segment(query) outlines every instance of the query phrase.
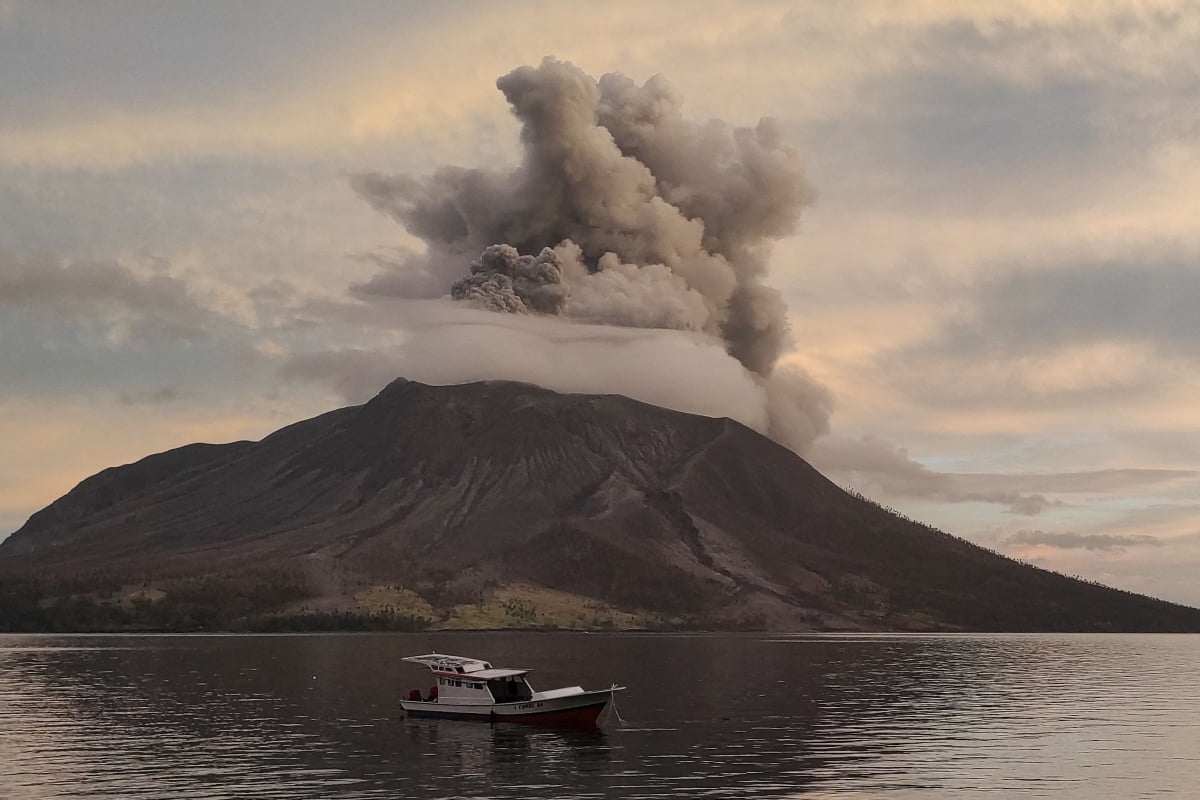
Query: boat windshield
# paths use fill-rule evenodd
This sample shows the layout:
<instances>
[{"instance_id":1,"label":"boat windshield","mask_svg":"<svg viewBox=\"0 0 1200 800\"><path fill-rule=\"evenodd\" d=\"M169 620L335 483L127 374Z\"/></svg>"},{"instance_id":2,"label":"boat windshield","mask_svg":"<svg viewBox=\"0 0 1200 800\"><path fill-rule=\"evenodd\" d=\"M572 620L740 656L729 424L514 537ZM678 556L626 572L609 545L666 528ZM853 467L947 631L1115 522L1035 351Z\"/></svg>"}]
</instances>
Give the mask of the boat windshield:
<instances>
[{"instance_id":1,"label":"boat windshield","mask_svg":"<svg viewBox=\"0 0 1200 800\"><path fill-rule=\"evenodd\" d=\"M532 696L531 688L522 676L510 676L489 680L488 685L496 703L522 702L530 700Z\"/></svg>"}]
</instances>

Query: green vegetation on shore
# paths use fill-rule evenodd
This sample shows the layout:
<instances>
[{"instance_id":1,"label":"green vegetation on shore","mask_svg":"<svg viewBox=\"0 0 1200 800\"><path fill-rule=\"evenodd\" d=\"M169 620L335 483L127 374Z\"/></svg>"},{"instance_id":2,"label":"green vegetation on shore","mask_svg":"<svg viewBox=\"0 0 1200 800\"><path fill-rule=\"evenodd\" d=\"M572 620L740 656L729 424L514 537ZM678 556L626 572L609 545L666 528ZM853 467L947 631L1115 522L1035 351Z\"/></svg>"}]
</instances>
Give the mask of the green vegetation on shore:
<instances>
[{"instance_id":1,"label":"green vegetation on shore","mask_svg":"<svg viewBox=\"0 0 1200 800\"><path fill-rule=\"evenodd\" d=\"M258 576L257 580L225 578L132 583L106 576L69 579L9 578L0 579L0 632L31 632L48 633L93 632L320 631L529 629L621 630L678 627L670 620L645 612L630 613L588 598L525 584L501 585L473 604L460 604L441 611L410 589L392 585L371 586L357 593L347 607L322 607L295 576Z\"/></svg>"}]
</instances>

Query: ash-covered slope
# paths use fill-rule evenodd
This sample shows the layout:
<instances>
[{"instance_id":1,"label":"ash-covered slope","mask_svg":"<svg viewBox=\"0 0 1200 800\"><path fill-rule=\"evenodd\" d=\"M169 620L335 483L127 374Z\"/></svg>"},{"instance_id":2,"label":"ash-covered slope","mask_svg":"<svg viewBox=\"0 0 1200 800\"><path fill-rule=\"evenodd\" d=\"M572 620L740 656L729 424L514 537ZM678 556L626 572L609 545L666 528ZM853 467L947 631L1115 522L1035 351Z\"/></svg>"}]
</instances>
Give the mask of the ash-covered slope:
<instances>
[{"instance_id":1,"label":"ash-covered slope","mask_svg":"<svg viewBox=\"0 0 1200 800\"><path fill-rule=\"evenodd\" d=\"M1200 611L1099 587L1024 566L902 518L842 491L789 451L732 421L681 414L616 396L564 395L521 383L490 382L438 388L398 379L364 406L341 409L282 429L258 443L192 445L98 473L36 515L0 547L0 571L166 578L263 574L264 569L301 576L310 605L344 608L372 586L402 587L438 613L460 603L482 602L495 588L517 584L566 593L604 606L705 627L1200 630Z\"/></svg>"}]
</instances>

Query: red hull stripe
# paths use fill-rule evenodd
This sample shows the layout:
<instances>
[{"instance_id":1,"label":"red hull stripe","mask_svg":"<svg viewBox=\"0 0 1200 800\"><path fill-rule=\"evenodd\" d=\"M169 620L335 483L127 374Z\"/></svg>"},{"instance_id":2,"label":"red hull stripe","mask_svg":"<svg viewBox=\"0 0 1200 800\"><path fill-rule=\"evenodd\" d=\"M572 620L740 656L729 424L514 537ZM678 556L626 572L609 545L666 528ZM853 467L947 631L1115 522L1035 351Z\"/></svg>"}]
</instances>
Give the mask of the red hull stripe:
<instances>
[{"instance_id":1,"label":"red hull stripe","mask_svg":"<svg viewBox=\"0 0 1200 800\"><path fill-rule=\"evenodd\" d=\"M604 700L587 706L520 715L480 714L418 710L408 710L407 714L412 717L420 717L458 719L488 722L513 722L533 724L594 724L608 701Z\"/></svg>"}]
</instances>

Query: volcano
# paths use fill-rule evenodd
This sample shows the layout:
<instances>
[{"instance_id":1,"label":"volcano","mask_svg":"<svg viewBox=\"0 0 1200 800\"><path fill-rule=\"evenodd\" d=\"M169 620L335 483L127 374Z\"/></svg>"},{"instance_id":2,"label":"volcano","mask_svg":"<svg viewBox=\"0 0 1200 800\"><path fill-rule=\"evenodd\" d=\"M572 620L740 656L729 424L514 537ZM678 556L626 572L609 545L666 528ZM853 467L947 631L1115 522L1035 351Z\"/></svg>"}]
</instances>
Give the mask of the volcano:
<instances>
[{"instance_id":1,"label":"volcano","mask_svg":"<svg viewBox=\"0 0 1200 800\"><path fill-rule=\"evenodd\" d=\"M1017 562L906 518L835 486L797 455L734 421L675 412L614 395L560 394L528 384L495 381L436 387L398 378L370 401L290 425L257 442L189 445L97 473L42 510L0 546L0 578L38 581L41 610L81 599L135 621L178 596L240 599L214 616L194 607L190 627L235 627L316 614L406 619L422 627L624 627L805 630L1200 630L1200 611L1070 578Z\"/></svg>"}]
</instances>

